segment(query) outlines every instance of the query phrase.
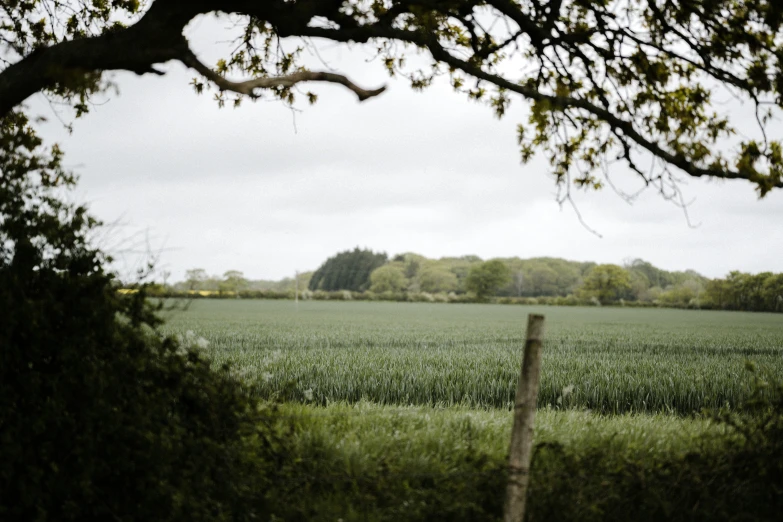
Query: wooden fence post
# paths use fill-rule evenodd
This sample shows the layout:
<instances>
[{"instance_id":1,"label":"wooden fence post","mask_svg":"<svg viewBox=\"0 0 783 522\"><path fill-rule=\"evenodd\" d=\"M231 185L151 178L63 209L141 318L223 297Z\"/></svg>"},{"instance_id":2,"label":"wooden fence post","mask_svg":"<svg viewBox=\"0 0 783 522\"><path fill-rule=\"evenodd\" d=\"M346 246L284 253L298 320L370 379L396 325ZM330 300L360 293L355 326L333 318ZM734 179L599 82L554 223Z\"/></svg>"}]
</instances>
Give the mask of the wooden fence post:
<instances>
[{"instance_id":1,"label":"wooden fence post","mask_svg":"<svg viewBox=\"0 0 783 522\"><path fill-rule=\"evenodd\" d=\"M509 477L507 486L504 518L504 522L522 522L524 518L529 477L529 472L532 450L534 420L540 379L541 359L541 351L544 329L544 315L529 314L528 319L527 334L521 372L516 394L513 425L509 456Z\"/></svg>"}]
</instances>

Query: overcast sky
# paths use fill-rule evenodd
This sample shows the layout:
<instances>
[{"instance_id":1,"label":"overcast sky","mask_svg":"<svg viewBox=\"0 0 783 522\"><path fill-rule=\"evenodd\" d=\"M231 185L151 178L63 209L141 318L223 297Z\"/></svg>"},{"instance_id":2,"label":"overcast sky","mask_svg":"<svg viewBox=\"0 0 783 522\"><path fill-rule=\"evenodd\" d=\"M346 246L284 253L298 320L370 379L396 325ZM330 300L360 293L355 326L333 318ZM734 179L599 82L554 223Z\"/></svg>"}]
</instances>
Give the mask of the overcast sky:
<instances>
[{"instance_id":1,"label":"overcast sky","mask_svg":"<svg viewBox=\"0 0 783 522\"><path fill-rule=\"evenodd\" d=\"M237 109L219 109L209 96L197 96L187 84L194 75L178 65L166 65L166 77L115 74L120 91L76 123L70 137L40 99L30 101L33 108L51 117L41 132L64 147L68 164L81 176L77 199L88 202L95 216L116 225L107 244L116 250L129 244L145 250L142 239L148 237L160 269L171 270L173 280L183 279L186 268L199 267L217 275L234 268L254 279L277 279L315 268L333 253L358 246L392 254L410 251L433 257L474 254L483 258L552 256L617 264L637 256L669 270L694 269L710 277L723 276L730 270L782 272L783 231L778 222L783 213L783 192L778 191L759 201L750 183L688 180L683 190L693 202L688 211L696 228L689 227L681 210L649 191L630 206L611 190L577 194L577 203L586 222L604 237L600 238L584 228L571 208L556 205L554 184L542 158L521 166L514 127L525 118L525 103L518 99L504 120L497 121L488 107L469 102L440 83L423 93L412 92L403 81L389 80L380 63L367 63L368 50L328 46L318 49L329 65L369 88L387 82L388 92L360 104L352 93L338 86L312 85L320 103L296 113L275 102L248 103ZM212 64L225 47L220 31L226 23L199 19L188 30L201 58ZM632 178L621 166L612 172L614 179ZM753 117L741 108L732 114L737 119ZM134 256L124 256L126 268L136 262Z\"/></svg>"}]
</instances>

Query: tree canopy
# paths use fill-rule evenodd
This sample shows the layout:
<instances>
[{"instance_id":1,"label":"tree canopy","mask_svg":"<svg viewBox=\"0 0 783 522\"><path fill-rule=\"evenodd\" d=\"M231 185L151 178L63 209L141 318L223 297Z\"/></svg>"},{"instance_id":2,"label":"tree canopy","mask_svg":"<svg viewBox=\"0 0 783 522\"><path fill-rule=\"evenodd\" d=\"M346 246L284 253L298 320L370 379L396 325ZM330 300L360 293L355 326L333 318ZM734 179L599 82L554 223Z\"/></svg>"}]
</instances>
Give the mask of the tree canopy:
<instances>
[{"instance_id":1,"label":"tree canopy","mask_svg":"<svg viewBox=\"0 0 783 522\"><path fill-rule=\"evenodd\" d=\"M371 285L370 290L377 293L388 292L398 292L406 290L408 285L408 281L402 268L393 264L387 264L375 269L370 276Z\"/></svg>"},{"instance_id":2,"label":"tree canopy","mask_svg":"<svg viewBox=\"0 0 783 522\"><path fill-rule=\"evenodd\" d=\"M594 267L588 274L580 290L586 297L594 297L603 304L615 301L623 297L624 293L631 290L631 284L628 272L618 265L610 264L604 264Z\"/></svg>"},{"instance_id":3,"label":"tree canopy","mask_svg":"<svg viewBox=\"0 0 783 522\"><path fill-rule=\"evenodd\" d=\"M477 264L472 266L466 279L466 289L476 295L478 299L484 299L493 294L500 287L507 283L510 278L510 271L506 264L499 260L492 260Z\"/></svg>"},{"instance_id":4,"label":"tree canopy","mask_svg":"<svg viewBox=\"0 0 783 522\"><path fill-rule=\"evenodd\" d=\"M369 287L371 273L377 268L385 264L388 256L384 253L375 253L370 250L361 250L357 248L352 251L341 252L326 260L314 273L308 284L309 290L324 290L329 291L340 290L363 291Z\"/></svg>"},{"instance_id":5,"label":"tree canopy","mask_svg":"<svg viewBox=\"0 0 783 522\"><path fill-rule=\"evenodd\" d=\"M523 99L530 107L529 120L520 123L518 135L522 160L528 161L538 149L547 157L562 200L569 199L572 187L601 188L608 180L608 169L618 161L668 198L679 198L678 175L747 180L763 195L783 185L783 145L766 132L771 120L781 112L783 87L783 7L778 0L533 0L303 0L153 1L9 0L0 7L0 119L39 91L71 105L79 115L89 110L89 97L110 87L104 72L122 70L143 74L163 74L157 65L177 61L195 71L195 91L213 90L219 105L270 96L293 104L300 82L341 83L362 101L382 93L384 87L364 88L337 72L310 70L302 65L303 41L370 44L391 75L405 75L416 90L428 87L437 76L447 76L455 89L472 99L484 101L501 117L515 99ZM194 54L183 30L196 17L207 14L232 15L240 34L234 50L211 67ZM722 91L751 106L759 129L752 136L716 109L714 99ZM418 49L430 58L428 66L413 70L406 68L405 56ZM311 103L318 97L308 91Z\"/></svg>"}]
</instances>

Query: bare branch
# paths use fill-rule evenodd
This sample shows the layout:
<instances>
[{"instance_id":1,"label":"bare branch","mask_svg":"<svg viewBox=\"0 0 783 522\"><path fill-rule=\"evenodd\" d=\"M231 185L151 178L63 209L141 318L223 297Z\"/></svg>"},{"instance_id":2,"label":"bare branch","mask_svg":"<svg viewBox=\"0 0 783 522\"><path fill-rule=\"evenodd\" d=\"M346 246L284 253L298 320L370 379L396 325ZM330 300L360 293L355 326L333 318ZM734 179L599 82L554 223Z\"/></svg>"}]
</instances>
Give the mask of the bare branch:
<instances>
[{"instance_id":1,"label":"bare branch","mask_svg":"<svg viewBox=\"0 0 783 522\"><path fill-rule=\"evenodd\" d=\"M301 71L283 76L258 78L241 82L232 82L214 71L204 64L188 49L179 60L184 64L195 70L218 87L221 91L229 91L248 96L252 98L257 98L256 89L261 89L277 87L290 87L301 82L324 82L341 84L355 93L361 102L383 93L386 89L385 85L379 88L370 90L360 87L345 76L337 73L318 71Z\"/></svg>"}]
</instances>

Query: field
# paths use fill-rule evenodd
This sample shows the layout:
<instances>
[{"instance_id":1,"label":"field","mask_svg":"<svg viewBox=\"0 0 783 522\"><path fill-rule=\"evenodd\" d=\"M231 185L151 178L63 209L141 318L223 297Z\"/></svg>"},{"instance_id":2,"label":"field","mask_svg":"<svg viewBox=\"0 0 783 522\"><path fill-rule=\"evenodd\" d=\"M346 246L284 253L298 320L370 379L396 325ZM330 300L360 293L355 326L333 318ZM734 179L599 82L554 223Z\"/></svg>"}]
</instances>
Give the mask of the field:
<instances>
[{"instance_id":1,"label":"field","mask_svg":"<svg viewBox=\"0 0 783 522\"><path fill-rule=\"evenodd\" d=\"M744 363L749 360L783 378L783 315L661 309L550 307L528 307L504 305L457 305L406 303L299 302L298 307L291 301L202 300L191 303L187 311L169 312L168 332L183 333L190 329L210 342L208 353L218 362L229 362L265 396L293 400L311 399L315 403L368 401L390 405L467 406L475 408L509 408L515 392L528 312L545 313L547 322L539 406L587 408L600 413L665 412L685 415L708 408L739 404L748 394L750 383Z\"/></svg>"},{"instance_id":2,"label":"field","mask_svg":"<svg viewBox=\"0 0 783 522\"><path fill-rule=\"evenodd\" d=\"M778 315L646 309L575 308L399 303L200 300L166 314L168 333L202 336L209 342L206 352L215 362L225 362L263 398L275 399L285 434L287 459L267 492L267 508L280 520L498 520L501 512L511 418L510 409L518 375L527 313L545 313L547 324L527 520L775 520L782 505L773 477L780 473L778 436L761 433L751 447L732 429L699 412L704 408L737 407L751 395L752 376L745 367L748 361L772 375L783 378L783 317Z\"/></svg>"}]
</instances>

